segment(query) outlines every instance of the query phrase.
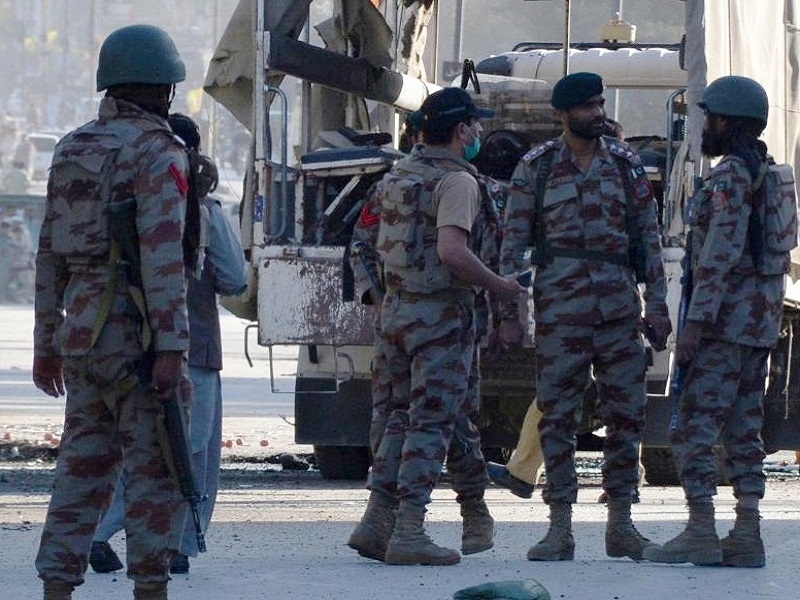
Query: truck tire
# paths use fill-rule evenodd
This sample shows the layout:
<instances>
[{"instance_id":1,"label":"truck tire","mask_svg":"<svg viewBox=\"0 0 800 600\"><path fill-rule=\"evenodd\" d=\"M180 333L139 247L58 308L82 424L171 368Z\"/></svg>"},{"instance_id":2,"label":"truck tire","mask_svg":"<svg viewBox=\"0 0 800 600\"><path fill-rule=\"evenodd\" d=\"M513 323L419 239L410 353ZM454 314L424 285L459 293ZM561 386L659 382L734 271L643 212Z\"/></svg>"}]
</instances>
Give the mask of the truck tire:
<instances>
[{"instance_id":1,"label":"truck tire","mask_svg":"<svg viewBox=\"0 0 800 600\"><path fill-rule=\"evenodd\" d=\"M316 464L322 475L323 479L330 480L365 480L370 464L370 453L368 447L362 446L320 446L314 445L314 452Z\"/></svg>"},{"instance_id":2,"label":"truck tire","mask_svg":"<svg viewBox=\"0 0 800 600\"><path fill-rule=\"evenodd\" d=\"M660 486L673 486L680 485L679 478L672 449L668 447L642 447L641 460L645 470L645 480L649 485ZM715 452L717 463L717 486L724 486L731 485L725 467L725 453L723 447L715 447Z\"/></svg>"},{"instance_id":3,"label":"truck tire","mask_svg":"<svg viewBox=\"0 0 800 600\"><path fill-rule=\"evenodd\" d=\"M641 460L645 470L645 480L649 485L660 486L674 486L680 484L674 459L672 449L668 447L642 447Z\"/></svg>"}]
</instances>

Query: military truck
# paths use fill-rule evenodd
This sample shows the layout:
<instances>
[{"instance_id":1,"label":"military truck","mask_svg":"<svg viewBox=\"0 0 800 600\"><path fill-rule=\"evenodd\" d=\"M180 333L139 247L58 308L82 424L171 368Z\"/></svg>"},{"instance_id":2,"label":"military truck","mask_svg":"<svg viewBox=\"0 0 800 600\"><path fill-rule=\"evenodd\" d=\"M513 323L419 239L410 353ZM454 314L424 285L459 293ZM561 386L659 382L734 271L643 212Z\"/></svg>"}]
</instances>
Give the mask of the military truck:
<instances>
[{"instance_id":1,"label":"military truck","mask_svg":"<svg viewBox=\"0 0 800 600\"><path fill-rule=\"evenodd\" d=\"M394 3L345 0L335 3L310 0L241 0L211 63L204 88L250 129L254 140L241 211L241 234L250 266L248 292L225 304L238 315L257 322L258 343L270 349L270 379L275 387L273 348L286 345L299 348L295 390L296 442L313 445L318 466L326 478L363 478L369 466L368 435L371 402L369 384L373 312L354 298L347 267L347 248L352 228L370 188L397 160L396 141L401 119L441 85L465 83L479 105L495 109L497 116L483 125L487 135L477 163L488 174L503 179L526 148L560 133L549 104L550 89L565 71L589 70L602 74L609 93L656 90L661 100L648 132L628 139L641 153L658 194L671 308L678 308L684 228L682 212L696 178L710 167L700 153L702 115L696 104L708 82L723 74L743 74L761 81L774 103L765 137L777 161L795 163L800 132L798 98L790 93L800 56L791 2L776 0L755 4L741 0L667 0L685 15L684 37L658 46L613 41L570 45L568 21L564 44L522 43L508 52L474 63L457 54L468 32L453 24L457 60L446 61L438 55L445 46L443 7L437 2ZM496 360L482 359L482 444L489 457L500 457L515 445L524 412L535 395L531 347ZM770 451L800 447L800 416L794 333L800 314L800 287L789 283L786 302L785 334L772 356L765 436ZM643 459L650 484L677 482L668 442L670 365L673 339L667 351L651 354ZM598 427L592 418L590 389L584 411L584 434ZM462 1L449 5L449 16L461 17ZM298 148L297 159L289 162L289 148ZM281 88L293 84L295 93L289 95ZM425 48L426 29L434 41ZM774 61L773 52L787 61Z\"/></svg>"}]
</instances>

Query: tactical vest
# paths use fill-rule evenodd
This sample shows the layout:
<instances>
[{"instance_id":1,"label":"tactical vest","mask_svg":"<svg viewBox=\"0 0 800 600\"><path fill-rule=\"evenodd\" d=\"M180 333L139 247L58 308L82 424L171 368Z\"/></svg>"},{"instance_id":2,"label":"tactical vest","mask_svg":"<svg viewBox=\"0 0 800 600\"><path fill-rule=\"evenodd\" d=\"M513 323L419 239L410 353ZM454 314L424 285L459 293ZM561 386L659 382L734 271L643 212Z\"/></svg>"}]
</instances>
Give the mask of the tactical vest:
<instances>
[{"instance_id":1,"label":"tactical vest","mask_svg":"<svg viewBox=\"0 0 800 600\"><path fill-rule=\"evenodd\" d=\"M797 204L793 168L787 164L778 165L765 163L753 185L753 209L749 226L749 232L754 265L761 275L777 275L789 273L791 263L789 252L797 246L798 236Z\"/></svg>"},{"instance_id":2,"label":"tactical vest","mask_svg":"<svg viewBox=\"0 0 800 600\"><path fill-rule=\"evenodd\" d=\"M396 285L402 291L420 294L430 294L457 289L470 290L469 285L457 279L448 267L441 262L437 250L436 207L433 198L433 191L442 178L454 169L443 169L435 163L443 159L413 155L401 161L392 171L384 176L379 187L381 206L381 218L376 246L384 266L385 279L389 287ZM465 165L461 170L467 170Z\"/></svg>"},{"instance_id":3,"label":"tactical vest","mask_svg":"<svg viewBox=\"0 0 800 600\"><path fill-rule=\"evenodd\" d=\"M547 239L546 227L543 210L546 188L555 154L558 148L557 140L551 140L531 150L522 160L531 163L537 159L539 163L536 181L535 213L536 219L532 234L531 264L539 266L546 264L554 257L563 257L601 261L628 267L634 272L637 283L646 283L646 253L637 219L638 215L633 182L646 177L642 166L633 166L630 161L631 152L610 138L605 138L609 153L621 174L626 200L626 227L628 238L628 254L618 255L586 249L560 248L552 246Z\"/></svg>"}]
</instances>

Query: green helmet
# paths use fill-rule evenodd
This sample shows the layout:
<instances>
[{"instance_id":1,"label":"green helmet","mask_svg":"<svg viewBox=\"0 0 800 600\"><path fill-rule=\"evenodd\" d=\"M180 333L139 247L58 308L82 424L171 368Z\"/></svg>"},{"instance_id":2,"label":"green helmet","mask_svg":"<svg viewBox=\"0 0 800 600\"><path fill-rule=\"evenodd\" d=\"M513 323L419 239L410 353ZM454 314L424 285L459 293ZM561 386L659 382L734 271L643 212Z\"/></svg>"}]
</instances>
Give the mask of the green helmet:
<instances>
[{"instance_id":1,"label":"green helmet","mask_svg":"<svg viewBox=\"0 0 800 600\"><path fill-rule=\"evenodd\" d=\"M725 76L714 81L706 88L702 101L697 104L703 109L713 114L735 117L747 117L757 119L766 124L768 119L769 103L767 93L759 83L749 78L740 76Z\"/></svg>"},{"instance_id":2,"label":"green helmet","mask_svg":"<svg viewBox=\"0 0 800 600\"><path fill-rule=\"evenodd\" d=\"M120 84L172 84L185 80L185 66L172 39L165 31L155 26L141 24L124 27L116 30L107 37L101 46L96 77L98 91Z\"/></svg>"}]
</instances>

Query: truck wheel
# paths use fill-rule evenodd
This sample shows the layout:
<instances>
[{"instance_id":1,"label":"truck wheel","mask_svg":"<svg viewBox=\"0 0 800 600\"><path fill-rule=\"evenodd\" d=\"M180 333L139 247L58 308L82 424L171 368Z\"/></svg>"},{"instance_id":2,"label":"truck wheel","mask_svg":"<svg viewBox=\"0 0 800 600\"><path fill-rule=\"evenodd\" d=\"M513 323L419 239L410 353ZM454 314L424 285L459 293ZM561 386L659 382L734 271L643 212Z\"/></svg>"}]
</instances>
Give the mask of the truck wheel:
<instances>
[{"instance_id":1,"label":"truck wheel","mask_svg":"<svg viewBox=\"0 0 800 600\"><path fill-rule=\"evenodd\" d=\"M323 479L330 480L362 480L366 478L370 463L370 455L368 447L362 446L320 446L314 445L314 452L316 464L322 475Z\"/></svg>"},{"instance_id":2,"label":"truck wheel","mask_svg":"<svg viewBox=\"0 0 800 600\"><path fill-rule=\"evenodd\" d=\"M674 459L672 449L668 447L642 447L641 460L645 470L645 479L648 484L656 486L674 486L680 484Z\"/></svg>"},{"instance_id":3,"label":"truck wheel","mask_svg":"<svg viewBox=\"0 0 800 600\"><path fill-rule=\"evenodd\" d=\"M642 450L641 461L645 469L645 479L648 484L658 486L671 486L680 485L679 478L672 449L668 447L644 447ZM723 447L715 447L715 454L717 462L717 479L716 484L720 486L731 485L724 465L725 453Z\"/></svg>"}]
</instances>

